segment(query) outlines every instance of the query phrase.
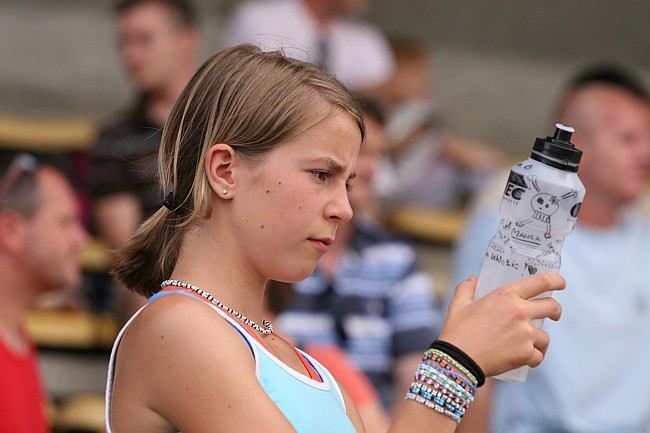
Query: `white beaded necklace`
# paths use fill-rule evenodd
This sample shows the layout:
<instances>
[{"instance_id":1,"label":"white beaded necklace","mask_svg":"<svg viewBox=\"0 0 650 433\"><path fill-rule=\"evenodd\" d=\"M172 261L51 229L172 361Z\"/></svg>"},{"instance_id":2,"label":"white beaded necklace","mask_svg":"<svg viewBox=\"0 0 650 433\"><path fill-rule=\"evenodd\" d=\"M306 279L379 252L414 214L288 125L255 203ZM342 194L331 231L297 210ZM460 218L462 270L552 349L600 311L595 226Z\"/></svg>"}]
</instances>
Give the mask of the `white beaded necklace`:
<instances>
[{"instance_id":1,"label":"white beaded necklace","mask_svg":"<svg viewBox=\"0 0 650 433\"><path fill-rule=\"evenodd\" d=\"M217 306L238 318L257 331L265 335L270 335L273 331L273 326L268 320L262 320L264 328L240 313L226 306L208 293L193 285L176 280L169 279L162 282L160 287L163 288L170 286L175 286L189 289L195 292Z\"/></svg>"}]
</instances>

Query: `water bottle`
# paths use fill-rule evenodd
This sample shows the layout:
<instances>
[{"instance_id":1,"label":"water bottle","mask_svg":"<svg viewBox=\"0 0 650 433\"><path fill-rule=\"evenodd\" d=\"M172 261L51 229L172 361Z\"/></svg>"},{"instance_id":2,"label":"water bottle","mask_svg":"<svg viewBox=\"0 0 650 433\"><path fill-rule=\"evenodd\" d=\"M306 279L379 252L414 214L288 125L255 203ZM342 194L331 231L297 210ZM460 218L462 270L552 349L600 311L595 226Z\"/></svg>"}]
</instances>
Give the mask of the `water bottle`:
<instances>
[{"instance_id":1,"label":"water bottle","mask_svg":"<svg viewBox=\"0 0 650 433\"><path fill-rule=\"evenodd\" d=\"M561 261L561 250L565 237L572 232L585 194L585 189L577 174L582 152L569 142L574 129L557 123L554 137L536 138L530 158L512 167L499 208L501 219L496 233L489 243L478 279L475 300L497 288L539 273L559 273ZM499 379L520 383L526 380L529 367L524 366L495 377ZM532 322L537 327L541 327L544 319L537 319ZM551 296L549 292L538 297Z\"/></svg>"}]
</instances>

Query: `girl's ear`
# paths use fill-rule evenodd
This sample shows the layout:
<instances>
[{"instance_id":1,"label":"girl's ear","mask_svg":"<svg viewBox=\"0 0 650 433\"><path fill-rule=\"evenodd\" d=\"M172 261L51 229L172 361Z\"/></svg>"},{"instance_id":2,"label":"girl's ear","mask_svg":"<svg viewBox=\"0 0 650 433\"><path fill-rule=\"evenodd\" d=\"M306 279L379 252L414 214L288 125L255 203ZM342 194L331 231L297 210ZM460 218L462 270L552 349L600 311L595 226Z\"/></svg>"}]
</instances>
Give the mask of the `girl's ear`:
<instances>
[{"instance_id":1,"label":"girl's ear","mask_svg":"<svg viewBox=\"0 0 650 433\"><path fill-rule=\"evenodd\" d=\"M239 159L235 151L230 145L223 143L218 143L210 147L207 152L205 162L205 168L208 181L213 191L219 196L223 198L230 198L234 189L235 184L234 179L234 174L239 164Z\"/></svg>"}]
</instances>

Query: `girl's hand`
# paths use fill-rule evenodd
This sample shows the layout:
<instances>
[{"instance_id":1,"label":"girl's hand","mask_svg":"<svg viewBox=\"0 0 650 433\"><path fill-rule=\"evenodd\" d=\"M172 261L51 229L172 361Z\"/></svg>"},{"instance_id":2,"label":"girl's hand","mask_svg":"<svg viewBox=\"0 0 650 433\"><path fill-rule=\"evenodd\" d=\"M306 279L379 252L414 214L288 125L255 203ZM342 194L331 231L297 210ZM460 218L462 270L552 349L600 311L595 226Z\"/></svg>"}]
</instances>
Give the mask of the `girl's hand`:
<instances>
[{"instance_id":1,"label":"girl's hand","mask_svg":"<svg viewBox=\"0 0 650 433\"><path fill-rule=\"evenodd\" d=\"M472 276L457 286L454 296L449 306L446 320L439 338L455 345L467 353L483 370L486 376L494 376L524 365L534 367L540 364L548 347L549 337L546 332L533 326L531 320L549 318L556 321L561 317L561 305L551 297L530 299L545 292L564 289L565 281L560 275L547 273L533 276L495 290L477 301L473 301L477 278Z\"/></svg>"}]
</instances>

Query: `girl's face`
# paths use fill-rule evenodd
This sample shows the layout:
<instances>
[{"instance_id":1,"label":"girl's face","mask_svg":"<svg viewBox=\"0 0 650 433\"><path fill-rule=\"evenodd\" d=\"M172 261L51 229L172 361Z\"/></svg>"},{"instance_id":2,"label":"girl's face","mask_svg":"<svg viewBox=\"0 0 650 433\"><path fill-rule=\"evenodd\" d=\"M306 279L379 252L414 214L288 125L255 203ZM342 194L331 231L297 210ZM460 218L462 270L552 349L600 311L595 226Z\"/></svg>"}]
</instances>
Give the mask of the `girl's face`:
<instances>
[{"instance_id":1,"label":"girl's face","mask_svg":"<svg viewBox=\"0 0 650 433\"><path fill-rule=\"evenodd\" d=\"M319 123L292 140L279 145L267 155L262 163L252 166L242 166L236 179L236 191L231 204L236 237L244 263L250 265L265 278L291 282L302 280L311 274L318 260L326 252L336 236L336 230L339 223L351 219L352 211L348 198L348 190L360 147L361 135L357 125L348 114L341 112Z\"/></svg>"}]
</instances>

